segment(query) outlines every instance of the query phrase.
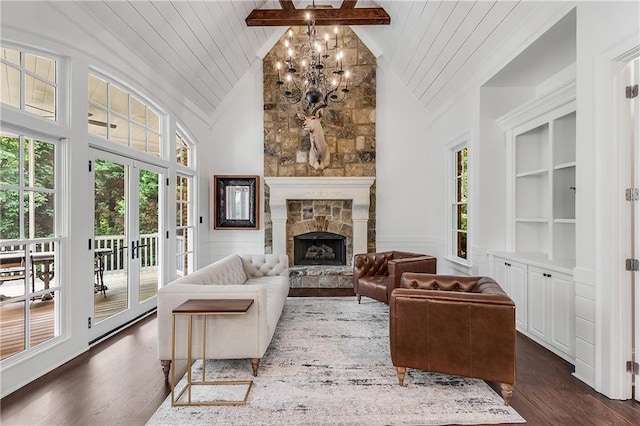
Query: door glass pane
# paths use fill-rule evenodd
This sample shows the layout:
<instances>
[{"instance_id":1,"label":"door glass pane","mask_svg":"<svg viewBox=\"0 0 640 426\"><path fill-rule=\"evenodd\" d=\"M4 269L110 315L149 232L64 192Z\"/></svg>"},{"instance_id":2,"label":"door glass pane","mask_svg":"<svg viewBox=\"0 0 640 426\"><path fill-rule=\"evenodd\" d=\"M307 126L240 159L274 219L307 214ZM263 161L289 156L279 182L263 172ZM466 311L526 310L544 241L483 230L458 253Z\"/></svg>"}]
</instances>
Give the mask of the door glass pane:
<instances>
[{"instance_id":1,"label":"door glass pane","mask_svg":"<svg viewBox=\"0 0 640 426\"><path fill-rule=\"evenodd\" d=\"M55 335L56 326L55 305L60 300L59 291L53 291L50 296L35 300L30 305L30 346L33 347L48 340L52 339Z\"/></svg>"},{"instance_id":2,"label":"door glass pane","mask_svg":"<svg viewBox=\"0 0 640 426\"><path fill-rule=\"evenodd\" d=\"M139 179L139 225L140 245L137 251L137 256L140 261L140 277L139 300L142 301L149 299L157 294L159 276L158 272L159 238L159 183L160 175L155 172L144 170L140 170Z\"/></svg>"},{"instance_id":3,"label":"door glass pane","mask_svg":"<svg viewBox=\"0 0 640 426\"><path fill-rule=\"evenodd\" d=\"M104 160L95 159L94 188L95 192L94 215L95 254L94 259L94 320L97 322L123 311L129 307L128 288L128 275L127 271L130 252L127 242L126 217L127 210L126 199L127 168L123 165Z\"/></svg>"}]
</instances>

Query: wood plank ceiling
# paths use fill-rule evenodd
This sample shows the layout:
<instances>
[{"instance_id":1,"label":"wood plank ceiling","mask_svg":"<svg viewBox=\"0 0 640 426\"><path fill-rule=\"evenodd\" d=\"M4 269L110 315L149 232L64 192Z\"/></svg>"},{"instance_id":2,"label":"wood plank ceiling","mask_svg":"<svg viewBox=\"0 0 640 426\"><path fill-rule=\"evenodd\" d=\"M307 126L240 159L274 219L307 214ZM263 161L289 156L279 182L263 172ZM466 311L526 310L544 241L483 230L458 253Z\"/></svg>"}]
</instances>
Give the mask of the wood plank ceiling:
<instances>
[{"instance_id":1,"label":"wood plank ceiling","mask_svg":"<svg viewBox=\"0 0 640 426\"><path fill-rule=\"evenodd\" d=\"M282 27L247 27L245 19L253 9L280 9L280 2L272 0L212 1L195 0L151 1L107 1L76 1L65 7L57 7L72 19L71 7L81 8L96 20L93 24L108 30L175 85L189 99L207 113L212 113L246 71L260 59L258 55L269 50L273 41L287 29ZM395 72L425 107L432 107L445 100L473 71L482 61L493 53L543 2L522 1L386 0L376 2L360 0L355 7L382 7L390 14L391 24L387 26L364 26L359 28L382 54L382 58ZM317 4L339 8L343 1L318 0ZM301 9L309 5L311 1L294 1L295 7Z\"/></svg>"}]
</instances>

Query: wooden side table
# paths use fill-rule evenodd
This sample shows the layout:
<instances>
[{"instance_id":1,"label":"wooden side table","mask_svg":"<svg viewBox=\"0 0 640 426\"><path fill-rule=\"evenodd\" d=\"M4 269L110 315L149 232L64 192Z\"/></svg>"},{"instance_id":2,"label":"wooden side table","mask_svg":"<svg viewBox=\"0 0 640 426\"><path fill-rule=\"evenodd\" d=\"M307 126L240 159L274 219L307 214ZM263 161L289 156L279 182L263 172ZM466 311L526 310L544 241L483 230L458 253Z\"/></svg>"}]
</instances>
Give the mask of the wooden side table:
<instances>
[{"instance_id":1,"label":"wooden side table","mask_svg":"<svg viewBox=\"0 0 640 426\"><path fill-rule=\"evenodd\" d=\"M198 300L189 300L179 306L172 311L173 320L172 327L172 363L174 367L172 371L172 406L215 405L245 405L253 381L206 381L206 349L207 331L206 324L207 316L220 315L244 315L253 303L253 299L200 299ZM176 381L175 377L176 327L176 319L177 315L186 315L188 319L187 344L187 360L188 364L187 379L187 384L176 397L175 393ZM243 385L248 386L243 400L236 400L230 401L224 400L192 402L192 387L197 385L208 386ZM203 316L202 351L202 381L192 381L192 364L193 316ZM179 402L184 392L187 392L187 402Z\"/></svg>"}]
</instances>

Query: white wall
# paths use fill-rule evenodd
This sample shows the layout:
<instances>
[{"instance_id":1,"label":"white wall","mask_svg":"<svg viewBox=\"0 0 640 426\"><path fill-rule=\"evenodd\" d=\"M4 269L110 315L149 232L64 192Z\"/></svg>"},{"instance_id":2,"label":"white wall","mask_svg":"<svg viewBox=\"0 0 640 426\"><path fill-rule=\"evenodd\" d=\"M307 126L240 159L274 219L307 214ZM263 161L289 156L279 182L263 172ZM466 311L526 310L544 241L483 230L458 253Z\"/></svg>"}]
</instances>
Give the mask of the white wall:
<instances>
[{"instance_id":1,"label":"white wall","mask_svg":"<svg viewBox=\"0 0 640 426\"><path fill-rule=\"evenodd\" d=\"M264 253L264 191L263 172L264 168L263 101L262 61L257 60L254 66L245 74L218 106L212 119L211 134L208 140L199 146L199 175L202 183L200 194L202 200L207 200L208 204L201 204L201 213L205 220L199 232L200 238L199 267L233 253ZM260 175L260 226L258 230L213 230L212 187L213 175Z\"/></svg>"},{"instance_id":2,"label":"white wall","mask_svg":"<svg viewBox=\"0 0 640 426\"><path fill-rule=\"evenodd\" d=\"M376 127L376 211L377 218L376 237L377 250L404 250L430 253L439 247L428 234L433 231L430 225L437 215L433 201L441 191L440 185L433 182L437 175L434 169L434 159L430 156L427 120L427 112L414 96L393 72L383 58L379 58L377 74Z\"/></svg>"}]
</instances>

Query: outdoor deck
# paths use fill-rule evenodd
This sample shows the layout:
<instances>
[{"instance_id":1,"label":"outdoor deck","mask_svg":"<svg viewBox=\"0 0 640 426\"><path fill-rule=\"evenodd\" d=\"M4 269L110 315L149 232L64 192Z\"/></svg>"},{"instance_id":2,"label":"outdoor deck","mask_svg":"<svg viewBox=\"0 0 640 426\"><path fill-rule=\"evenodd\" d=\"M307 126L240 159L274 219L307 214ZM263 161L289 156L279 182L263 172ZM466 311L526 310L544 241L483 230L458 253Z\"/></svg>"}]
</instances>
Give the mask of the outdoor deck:
<instances>
[{"instance_id":1,"label":"outdoor deck","mask_svg":"<svg viewBox=\"0 0 640 426\"><path fill-rule=\"evenodd\" d=\"M24 303L13 303L0 307L0 360L24 350ZM95 309L93 322L99 322L127 308L127 288L124 274L108 274L103 277L107 288L106 297L100 292L94 294L94 305ZM54 319L54 300L43 301L39 300L34 300L29 303L31 311L30 346L34 346L52 338L55 330ZM145 300L157 294L157 271L153 270L141 272L140 279L140 286L141 300ZM18 280L12 284L16 286L24 285L24 281ZM0 289L1 291L9 283L5 283Z\"/></svg>"}]
</instances>

